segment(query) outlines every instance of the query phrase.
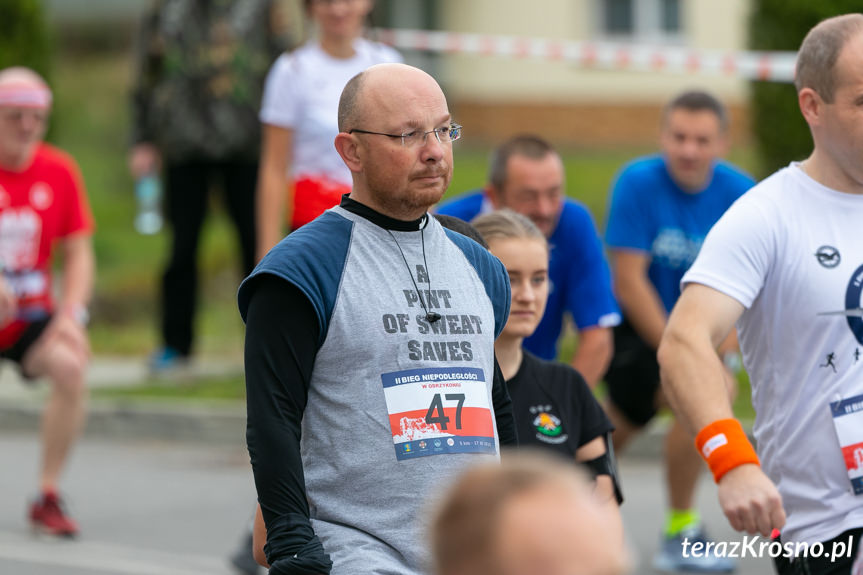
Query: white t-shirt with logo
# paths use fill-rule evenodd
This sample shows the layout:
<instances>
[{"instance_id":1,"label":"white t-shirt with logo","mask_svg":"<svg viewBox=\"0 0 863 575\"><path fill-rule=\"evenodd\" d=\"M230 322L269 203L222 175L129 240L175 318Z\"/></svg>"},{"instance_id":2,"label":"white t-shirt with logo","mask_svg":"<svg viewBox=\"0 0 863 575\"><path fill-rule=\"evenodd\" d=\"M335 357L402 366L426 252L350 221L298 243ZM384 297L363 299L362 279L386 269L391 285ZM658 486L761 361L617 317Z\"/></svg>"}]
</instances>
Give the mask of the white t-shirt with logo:
<instances>
[{"instance_id":1,"label":"white t-shirt with logo","mask_svg":"<svg viewBox=\"0 0 863 575\"><path fill-rule=\"evenodd\" d=\"M291 53L281 55L272 66L266 81L260 117L262 123L293 130L292 174L294 178L307 176L317 179L329 179L349 186L352 181L350 172L334 148L334 139L338 132L337 118L338 104L343 88L352 77L374 64L403 61L400 54L390 47L360 38L354 42L355 55L345 59L335 58L326 53L317 42L310 42ZM370 127L366 129L377 131L381 128Z\"/></svg>"},{"instance_id":2,"label":"white t-shirt with logo","mask_svg":"<svg viewBox=\"0 0 863 575\"><path fill-rule=\"evenodd\" d=\"M860 311L863 286L863 195L843 193L827 188L809 177L796 163L772 175L742 196L712 228L696 260L681 282L704 284L732 297L746 308L737 325L745 366L752 382L752 399L757 415L753 430L763 468L779 489L789 518L782 534L783 541L827 541L849 529L863 526L863 494L855 494L841 446L830 404L863 395L863 317ZM863 428L850 430L858 442L863 442ZM842 445L849 445L846 432Z\"/></svg>"}]
</instances>

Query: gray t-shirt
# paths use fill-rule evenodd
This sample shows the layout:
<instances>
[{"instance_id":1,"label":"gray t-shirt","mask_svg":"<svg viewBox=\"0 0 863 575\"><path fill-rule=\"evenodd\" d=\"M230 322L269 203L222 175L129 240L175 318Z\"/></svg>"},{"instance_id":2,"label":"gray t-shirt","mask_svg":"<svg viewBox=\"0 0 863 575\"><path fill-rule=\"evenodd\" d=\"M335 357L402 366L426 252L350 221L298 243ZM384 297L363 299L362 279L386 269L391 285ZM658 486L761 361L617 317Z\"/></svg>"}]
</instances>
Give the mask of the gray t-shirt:
<instances>
[{"instance_id":1,"label":"gray t-shirt","mask_svg":"<svg viewBox=\"0 0 863 575\"><path fill-rule=\"evenodd\" d=\"M297 286L314 305L321 328L321 340L313 370L302 426L301 453L313 528L334 562L332 573L421 573L427 558L424 509L466 466L498 457L499 449L491 396L494 361L493 341L507 320L510 297L506 272L500 262L477 244L445 229L431 217L422 231L390 231L338 206L293 234L272 251L255 272L277 275ZM440 314L440 320L430 322L427 311Z\"/></svg>"}]
</instances>

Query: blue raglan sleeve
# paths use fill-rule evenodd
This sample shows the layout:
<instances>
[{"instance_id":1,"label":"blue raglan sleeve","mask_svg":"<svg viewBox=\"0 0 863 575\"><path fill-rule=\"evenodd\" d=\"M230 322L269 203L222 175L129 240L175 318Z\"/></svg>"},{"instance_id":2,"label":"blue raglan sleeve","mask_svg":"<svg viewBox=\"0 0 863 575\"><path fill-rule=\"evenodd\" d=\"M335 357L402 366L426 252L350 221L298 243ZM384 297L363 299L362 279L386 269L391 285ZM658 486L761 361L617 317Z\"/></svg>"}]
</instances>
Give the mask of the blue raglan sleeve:
<instances>
[{"instance_id":1,"label":"blue raglan sleeve","mask_svg":"<svg viewBox=\"0 0 863 575\"><path fill-rule=\"evenodd\" d=\"M444 229L447 237L460 248L481 279L493 308L495 320L494 339L499 336L507 322L511 303L511 291L509 277L503 264L489 252L471 239L449 229ZM496 357L495 356L492 386L492 398L499 441L501 445L517 446L518 440L511 399Z\"/></svg>"}]
</instances>

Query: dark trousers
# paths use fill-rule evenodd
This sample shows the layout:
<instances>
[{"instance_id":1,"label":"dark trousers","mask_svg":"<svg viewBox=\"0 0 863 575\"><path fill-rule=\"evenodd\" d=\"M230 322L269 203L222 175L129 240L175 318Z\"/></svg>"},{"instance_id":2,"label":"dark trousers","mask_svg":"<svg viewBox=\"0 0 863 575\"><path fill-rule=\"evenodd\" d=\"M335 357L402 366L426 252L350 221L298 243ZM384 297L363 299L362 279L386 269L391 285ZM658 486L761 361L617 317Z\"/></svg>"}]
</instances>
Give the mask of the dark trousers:
<instances>
[{"instance_id":1,"label":"dark trousers","mask_svg":"<svg viewBox=\"0 0 863 575\"><path fill-rule=\"evenodd\" d=\"M835 538L823 543L825 554L817 558L797 558L792 561L783 557L778 557L773 560L776 572L780 575L850 575L852 566L860 547L861 534L863 534L863 528L857 528L844 532ZM847 551L842 558L838 558L835 562L829 561L834 542L847 543L850 535L854 543L849 558Z\"/></svg>"},{"instance_id":2,"label":"dark trousers","mask_svg":"<svg viewBox=\"0 0 863 575\"><path fill-rule=\"evenodd\" d=\"M190 161L165 165L165 214L173 236L169 260L163 276L162 289L162 334L164 344L184 355L191 354L194 334L193 327L198 287L198 268L197 261L199 240L208 204L208 193L214 183L223 191L226 208L236 228L242 257L242 271L244 276L251 272L255 264L256 251L255 214L255 200L258 165L254 162Z\"/></svg>"}]
</instances>

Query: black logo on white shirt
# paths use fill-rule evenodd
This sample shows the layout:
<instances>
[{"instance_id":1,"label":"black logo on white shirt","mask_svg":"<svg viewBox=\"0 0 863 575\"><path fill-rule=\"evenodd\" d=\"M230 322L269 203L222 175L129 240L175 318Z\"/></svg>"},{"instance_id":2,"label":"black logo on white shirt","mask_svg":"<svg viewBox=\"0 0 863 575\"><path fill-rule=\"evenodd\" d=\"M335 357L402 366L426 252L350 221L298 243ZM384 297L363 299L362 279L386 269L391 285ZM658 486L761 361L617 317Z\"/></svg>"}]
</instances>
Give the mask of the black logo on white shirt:
<instances>
[{"instance_id":1,"label":"black logo on white shirt","mask_svg":"<svg viewBox=\"0 0 863 575\"><path fill-rule=\"evenodd\" d=\"M834 246L824 245L817 249L815 255L817 260L820 265L826 268L834 268L838 266L841 261L841 256L839 252Z\"/></svg>"}]
</instances>

